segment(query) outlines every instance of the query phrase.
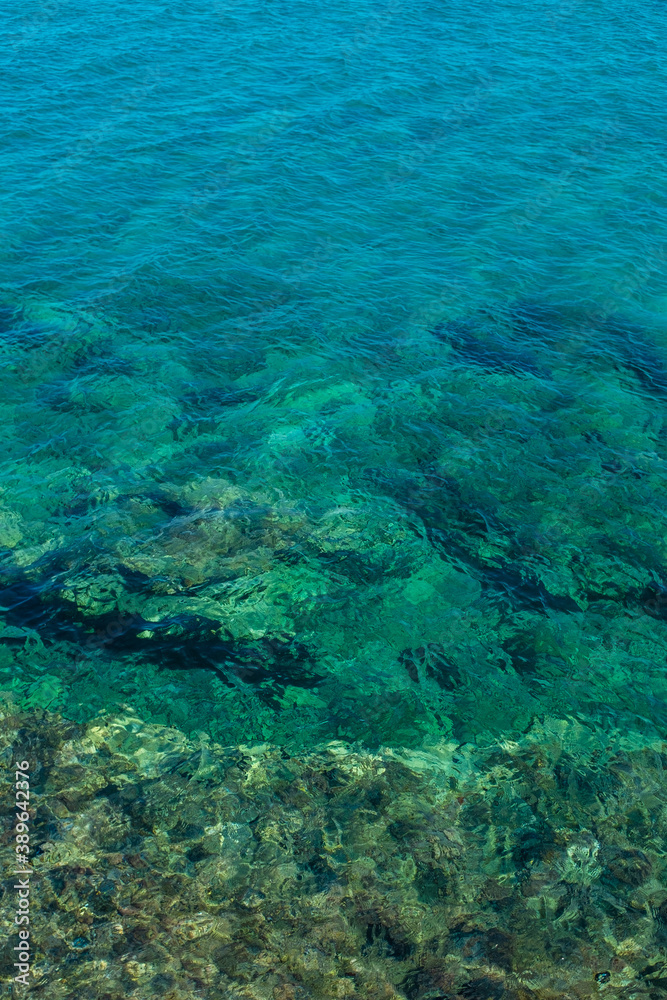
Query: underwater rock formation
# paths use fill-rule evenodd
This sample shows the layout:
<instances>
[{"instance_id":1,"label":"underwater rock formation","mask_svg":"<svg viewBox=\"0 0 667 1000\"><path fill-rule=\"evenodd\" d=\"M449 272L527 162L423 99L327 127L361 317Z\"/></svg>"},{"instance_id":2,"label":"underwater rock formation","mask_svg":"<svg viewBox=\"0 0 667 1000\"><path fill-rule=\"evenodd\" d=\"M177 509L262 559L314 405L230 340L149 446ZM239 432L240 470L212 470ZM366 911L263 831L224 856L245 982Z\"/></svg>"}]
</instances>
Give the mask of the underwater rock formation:
<instances>
[{"instance_id":1,"label":"underwater rock formation","mask_svg":"<svg viewBox=\"0 0 667 1000\"><path fill-rule=\"evenodd\" d=\"M602 983L607 997L656 998L667 976L665 828L665 744L609 734L602 740L579 722L536 723L520 741L476 747L443 741L422 752L384 749L371 753L334 742L316 752L291 755L267 744L220 747L203 735L193 743L176 730L147 724L130 710L77 725L50 713L21 713L5 697L0 722L4 745L32 763L35 790L33 898L36 994L47 999L140 997L328 1000L343 997L383 1000L552 1000L562 996L597 997ZM6 940L13 934L7 904L2 924ZM10 951L3 951L3 976L11 975ZM5 814L5 838L11 835L11 816Z\"/></svg>"},{"instance_id":2,"label":"underwater rock formation","mask_svg":"<svg viewBox=\"0 0 667 1000\"><path fill-rule=\"evenodd\" d=\"M572 704L624 726L667 725L667 691L663 677L667 548L659 532L667 454L659 393L643 391L624 363L623 321L611 316L607 350L592 357L583 333L589 314L528 301L441 321L444 340L427 331L422 338L347 359L330 373L323 357L274 350L233 377L227 362L205 373L192 350L174 357L154 343L161 360L148 372L141 340L114 321L67 312L35 299L4 317L17 334L0 342L9 369L20 374L5 398L7 473L0 502L2 617L0 672L25 707L57 707L82 719L112 699L134 702L147 720L189 728L185 706L196 702L200 723L218 740L271 739L293 748L292 740L363 739L366 746L419 745L425 734L470 739L480 734L521 734L541 710L568 713ZM657 335L634 327L631 342L659 381ZM39 352L19 333L24 323L42 330ZM53 412L53 433L43 441L43 406ZM17 459L25 470L19 486L9 473ZM83 701L74 705L72 676Z\"/></svg>"}]
</instances>

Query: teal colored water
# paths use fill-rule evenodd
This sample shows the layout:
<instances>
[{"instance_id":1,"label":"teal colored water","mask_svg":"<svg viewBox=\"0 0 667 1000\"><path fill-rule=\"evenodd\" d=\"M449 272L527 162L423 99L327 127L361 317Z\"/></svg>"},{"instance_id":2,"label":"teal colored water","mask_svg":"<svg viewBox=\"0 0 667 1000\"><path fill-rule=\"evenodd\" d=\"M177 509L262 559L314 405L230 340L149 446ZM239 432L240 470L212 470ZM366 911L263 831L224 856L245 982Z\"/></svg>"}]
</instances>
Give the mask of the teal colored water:
<instances>
[{"instance_id":1,"label":"teal colored water","mask_svg":"<svg viewBox=\"0 0 667 1000\"><path fill-rule=\"evenodd\" d=\"M224 745L265 741L298 750L341 740L368 749L511 739L551 720L576 720L595 732L663 736L667 717L667 548L664 529L667 373L665 258L665 12L663 3L336 3L54 3L12 11L2 55L6 136L2 164L2 447L0 468L3 684L24 708L49 708L79 720L128 704L145 720L211 736Z\"/></svg>"}]
</instances>

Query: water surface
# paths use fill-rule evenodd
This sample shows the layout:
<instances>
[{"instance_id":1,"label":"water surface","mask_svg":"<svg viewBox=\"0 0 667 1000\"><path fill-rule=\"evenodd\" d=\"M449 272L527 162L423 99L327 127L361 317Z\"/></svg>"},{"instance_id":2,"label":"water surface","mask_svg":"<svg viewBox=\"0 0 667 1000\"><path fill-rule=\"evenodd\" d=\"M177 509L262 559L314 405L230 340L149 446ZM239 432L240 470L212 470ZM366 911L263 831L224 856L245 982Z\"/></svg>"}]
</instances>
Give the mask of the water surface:
<instances>
[{"instance_id":1,"label":"water surface","mask_svg":"<svg viewBox=\"0 0 667 1000\"><path fill-rule=\"evenodd\" d=\"M590 887L624 850L656 855L600 892L621 892L616 910L646 913L647 943L620 946L636 932L583 916L595 957L567 958L597 990L593 966L618 960L618 988L660 979L662 939L652 924L664 900L659 843L646 825L665 796L659 781L646 815L635 810L621 838L595 811L617 752L660 752L666 723L667 561L664 526L667 372L665 265L665 9L660 3L347 3L121 3L48 5L10 12L3 89L7 139L3 150L0 495L2 687L11 705L35 719L43 709L84 726L97 716L127 718L229 749L262 745L302 760L336 745L353 770L360 754L425 754L435 767L458 747L482 788L498 747L536 746L554 768L566 746L574 767L597 775L569 813L550 801L516 822L548 847L510 848L501 881L523 886L528 865L552 865L561 881ZM441 995L498 1000L500 977L532 967L518 945L498 966L488 944L472 946L453 902L438 926L449 926L448 950L487 970L463 980L409 980L426 961L372 917L369 948L381 936L394 996L420 1000ZM607 836L611 860L570 879L557 857L595 858ZM469 829L511 829L511 810L469 822ZM409 829L394 828L407 857L416 857ZM544 939L563 914L545 904ZM330 995L296 976L309 996ZM394 905L411 899L408 878Z\"/></svg>"}]
</instances>

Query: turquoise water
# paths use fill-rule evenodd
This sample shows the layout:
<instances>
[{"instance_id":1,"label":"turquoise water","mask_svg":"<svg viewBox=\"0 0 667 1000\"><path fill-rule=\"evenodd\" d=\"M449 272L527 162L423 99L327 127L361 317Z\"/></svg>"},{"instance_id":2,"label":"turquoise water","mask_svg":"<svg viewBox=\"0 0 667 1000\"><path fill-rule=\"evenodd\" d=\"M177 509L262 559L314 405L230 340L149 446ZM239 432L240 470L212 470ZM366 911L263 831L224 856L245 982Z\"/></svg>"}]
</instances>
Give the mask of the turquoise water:
<instances>
[{"instance_id":1,"label":"turquoise water","mask_svg":"<svg viewBox=\"0 0 667 1000\"><path fill-rule=\"evenodd\" d=\"M27 703L89 717L101 708L130 703L151 720L211 734L225 744L261 738L299 747L337 738L368 746L428 744L450 734L464 742L526 731L537 718L577 717L612 730L664 731L667 582L664 524L667 364L664 221L664 9L661 4L423 4L256 5L240 1L217 5L53 4L12 14L5 53L8 139L3 152L3 445L1 471L6 683Z\"/></svg>"},{"instance_id":2,"label":"turquoise water","mask_svg":"<svg viewBox=\"0 0 667 1000\"><path fill-rule=\"evenodd\" d=\"M667 988L667 794L667 540L664 520L667 449L666 34L663 2L373 2L50 3L9 10L3 50L0 257L0 730L35 770L36 968L45 998L268 1000L556 1000L561 997L660 1000Z\"/></svg>"}]
</instances>

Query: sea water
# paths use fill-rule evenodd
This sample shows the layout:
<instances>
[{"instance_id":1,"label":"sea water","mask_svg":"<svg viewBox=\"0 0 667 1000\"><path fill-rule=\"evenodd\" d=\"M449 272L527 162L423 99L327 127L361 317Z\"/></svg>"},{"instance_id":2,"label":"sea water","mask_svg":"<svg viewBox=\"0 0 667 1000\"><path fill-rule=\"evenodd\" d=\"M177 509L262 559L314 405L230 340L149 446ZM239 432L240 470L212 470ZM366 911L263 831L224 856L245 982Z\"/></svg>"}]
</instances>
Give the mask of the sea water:
<instances>
[{"instance_id":1,"label":"sea water","mask_svg":"<svg viewBox=\"0 0 667 1000\"><path fill-rule=\"evenodd\" d=\"M249 754L280 803L280 760L291 760L297 785L313 773L329 775L274 820L331 831L305 848L284 847L292 866L313 862L295 900L321 896L339 916L355 823L334 788L357 782L355 806L374 816L402 859L385 885L353 889L346 955L373 975L318 957L260 961L255 954L208 958L207 996L247 996L498 997L511 990L584 990L619 989L660 996L665 954L662 819L667 799L660 775L667 714L667 546L665 535L667 344L664 6L659 2L339 3L53 3L10 11L4 48L1 285L0 666L9 732L25 733L66 772L71 739L83 740L103 784L50 810L52 842L65 843L108 778L92 734L127 728L143 766L162 738L201 756L178 794L202 810L192 785L204 756ZM204 988L144 955L147 974L119 972L117 990L129 991ZM267 804L251 799L213 853L221 858L257 822L270 825ZM457 857L466 857L466 880L495 879L494 889L463 902L452 887ZM182 869L197 889L215 883L203 848ZM89 935L81 955L99 997L91 961L107 961L111 947ZM430 932L418 932L403 911L443 906ZM160 810L151 835L144 798L135 835L157 850ZM379 776L399 759L416 786ZM138 857L118 833L106 854ZM384 808L402 794L412 803L399 819ZM154 794L166 796L169 780L158 767ZM262 898L285 897L274 881ZM562 933L557 957L545 944Z\"/></svg>"}]
</instances>

